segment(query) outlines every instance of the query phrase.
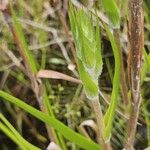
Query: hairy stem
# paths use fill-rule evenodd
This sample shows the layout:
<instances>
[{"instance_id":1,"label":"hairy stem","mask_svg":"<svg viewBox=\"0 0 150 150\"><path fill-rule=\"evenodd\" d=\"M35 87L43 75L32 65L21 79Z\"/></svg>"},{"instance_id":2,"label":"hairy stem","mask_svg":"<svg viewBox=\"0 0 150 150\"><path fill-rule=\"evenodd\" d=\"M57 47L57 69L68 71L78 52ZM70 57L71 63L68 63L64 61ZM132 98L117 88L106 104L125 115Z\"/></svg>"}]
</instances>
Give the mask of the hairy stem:
<instances>
[{"instance_id":1,"label":"hairy stem","mask_svg":"<svg viewBox=\"0 0 150 150\"><path fill-rule=\"evenodd\" d=\"M129 15L128 34L128 44L129 48L128 63L128 71L129 79L131 94L131 110L130 117L128 123L128 132L127 141L125 147L126 150L131 150L133 149L134 141L136 130L138 117L140 105L141 104L140 89L140 75L141 61L143 45L144 42L143 37L143 17L142 0L129 0Z\"/></svg>"},{"instance_id":2,"label":"hairy stem","mask_svg":"<svg viewBox=\"0 0 150 150\"><path fill-rule=\"evenodd\" d=\"M100 145L102 150L111 150L111 148L110 143L105 141L103 137L104 127L105 129L104 123L103 116L101 108L98 97L97 99L93 100L91 100L92 107L95 114L97 125L97 139Z\"/></svg>"}]
</instances>

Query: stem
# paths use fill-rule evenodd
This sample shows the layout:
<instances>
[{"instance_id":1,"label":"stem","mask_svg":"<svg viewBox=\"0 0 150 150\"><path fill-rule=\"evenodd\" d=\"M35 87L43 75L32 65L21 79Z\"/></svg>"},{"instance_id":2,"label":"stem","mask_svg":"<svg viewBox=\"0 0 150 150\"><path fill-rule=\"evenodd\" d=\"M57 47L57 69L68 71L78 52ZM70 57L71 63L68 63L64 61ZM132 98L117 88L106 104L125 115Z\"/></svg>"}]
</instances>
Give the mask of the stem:
<instances>
[{"instance_id":1,"label":"stem","mask_svg":"<svg viewBox=\"0 0 150 150\"><path fill-rule=\"evenodd\" d=\"M109 142L105 142L104 138L103 137L104 127L105 129L104 123L103 116L101 108L98 97L97 99L91 100L92 107L95 114L97 125L97 137L98 143L99 143L102 150L111 150L111 146L110 146Z\"/></svg>"},{"instance_id":2,"label":"stem","mask_svg":"<svg viewBox=\"0 0 150 150\"><path fill-rule=\"evenodd\" d=\"M140 104L141 104L141 100L139 98L139 102L135 104L131 104L132 110L131 108L131 113L130 118L128 124L128 131L127 136L128 134L127 139L128 137L127 142L125 146L125 150L133 150L134 148L133 149L135 135L136 131L137 124L139 112Z\"/></svg>"},{"instance_id":3,"label":"stem","mask_svg":"<svg viewBox=\"0 0 150 150\"><path fill-rule=\"evenodd\" d=\"M129 15L128 34L128 41L129 50L128 61L128 72L130 85L131 93L131 110L130 117L128 123L128 131L127 133L128 137L125 147L126 150L131 150L133 149L134 141L136 130L139 112L140 104L141 104L140 89L140 82L141 78L140 75L141 61L143 45L144 41L143 34L143 17L142 0L129 0L129 11L130 11Z\"/></svg>"}]
</instances>

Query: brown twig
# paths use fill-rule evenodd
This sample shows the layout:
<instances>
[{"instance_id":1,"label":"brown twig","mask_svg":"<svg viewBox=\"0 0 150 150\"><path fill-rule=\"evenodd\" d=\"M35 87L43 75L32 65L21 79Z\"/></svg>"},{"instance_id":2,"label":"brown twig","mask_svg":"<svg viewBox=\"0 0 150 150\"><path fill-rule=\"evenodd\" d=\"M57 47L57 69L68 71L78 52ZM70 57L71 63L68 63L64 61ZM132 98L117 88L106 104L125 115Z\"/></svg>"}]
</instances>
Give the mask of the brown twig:
<instances>
[{"instance_id":1,"label":"brown twig","mask_svg":"<svg viewBox=\"0 0 150 150\"><path fill-rule=\"evenodd\" d=\"M128 34L128 44L129 48L128 65L128 69L129 78L131 93L131 109L130 118L128 124L128 132L127 141L125 147L126 150L132 150L133 148L134 140L136 131L137 123L141 101L140 90L140 74L141 62L143 46L144 41L143 34L143 17L142 0L129 0L129 15Z\"/></svg>"}]
</instances>

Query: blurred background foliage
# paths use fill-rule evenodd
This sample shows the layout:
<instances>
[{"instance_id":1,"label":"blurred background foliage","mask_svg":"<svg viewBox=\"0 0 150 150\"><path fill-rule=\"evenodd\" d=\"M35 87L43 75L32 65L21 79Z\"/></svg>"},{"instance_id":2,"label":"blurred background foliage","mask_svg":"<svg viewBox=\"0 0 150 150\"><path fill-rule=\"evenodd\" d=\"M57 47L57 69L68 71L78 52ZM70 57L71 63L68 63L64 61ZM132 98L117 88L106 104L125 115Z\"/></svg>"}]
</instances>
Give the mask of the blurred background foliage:
<instances>
[{"instance_id":1,"label":"blurred background foliage","mask_svg":"<svg viewBox=\"0 0 150 150\"><path fill-rule=\"evenodd\" d=\"M31 50L39 64L39 69L50 69L78 78L76 67L72 69L76 63L75 49L72 40L68 15L69 4L69 0L31 0L13 0L14 11L16 12L18 21L21 22L26 39ZM79 125L85 120L94 119L94 115L92 113L88 102L81 85L62 80L52 79L44 79L44 82L48 90L48 97L57 118L71 128L79 132ZM4 90L21 99L25 100L25 102L39 109L36 99L31 89L29 80L16 65L16 63L20 63L22 60L16 49L16 45L3 17L1 12L0 15L0 51L1 55L0 60L0 89ZM13 106L7 102L0 101L0 110L8 119L12 124L21 134L27 140L42 149L45 149L49 143L46 131L44 124L40 122L17 107ZM149 102L150 98L150 72L147 72L142 84L142 92L143 102L140 114L135 144L136 149L140 150L150 146L150 106ZM104 31L102 29L102 53L104 65L101 77L99 79L99 86L105 97L109 103L112 87L112 81L114 70L114 61L113 54L110 43ZM124 140L126 133L125 131L126 127L126 119L117 112L115 117L111 142L114 149L119 150L123 148ZM121 45L123 49L123 59L126 70L127 64L127 37L126 18L127 6L124 1L119 7L121 7L121 30L120 35ZM145 42L145 50L149 55L150 49L150 0L144 0L144 20ZM93 8L101 11L102 4L97 0L71 0L76 7L82 4L89 9ZM17 146L0 131L0 150L16 150ZM126 116L125 111L126 107L124 107L122 98L120 95L120 102L117 110ZM79 149L76 145L66 140L68 149L75 150ZM95 140L95 135L91 128L87 126L86 129L90 136ZM102 97L100 100L103 106L103 111L105 111L108 106Z\"/></svg>"}]
</instances>

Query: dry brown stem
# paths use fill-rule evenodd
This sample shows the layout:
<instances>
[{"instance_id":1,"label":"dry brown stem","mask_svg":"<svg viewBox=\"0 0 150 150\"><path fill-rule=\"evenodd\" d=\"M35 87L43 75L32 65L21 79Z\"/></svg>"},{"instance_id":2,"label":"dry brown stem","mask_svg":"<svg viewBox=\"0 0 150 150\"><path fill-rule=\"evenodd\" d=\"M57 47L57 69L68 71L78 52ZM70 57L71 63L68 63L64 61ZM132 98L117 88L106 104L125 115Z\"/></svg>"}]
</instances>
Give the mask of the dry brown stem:
<instances>
[{"instance_id":1,"label":"dry brown stem","mask_svg":"<svg viewBox=\"0 0 150 150\"><path fill-rule=\"evenodd\" d=\"M140 89L140 73L141 63L143 44L143 17L142 0L129 0L129 15L128 34L128 44L129 48L128 65L128 69L129 78L131 93L131 109L130 118L128 122L128 134L127 138L126 147L125 145L126 150L131 150L133 149L134 141L136 130L138 117L140 105L141 104Z\"/></svg>"}]
</instances>

